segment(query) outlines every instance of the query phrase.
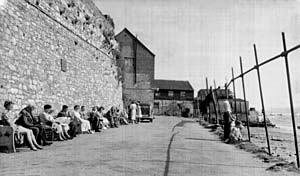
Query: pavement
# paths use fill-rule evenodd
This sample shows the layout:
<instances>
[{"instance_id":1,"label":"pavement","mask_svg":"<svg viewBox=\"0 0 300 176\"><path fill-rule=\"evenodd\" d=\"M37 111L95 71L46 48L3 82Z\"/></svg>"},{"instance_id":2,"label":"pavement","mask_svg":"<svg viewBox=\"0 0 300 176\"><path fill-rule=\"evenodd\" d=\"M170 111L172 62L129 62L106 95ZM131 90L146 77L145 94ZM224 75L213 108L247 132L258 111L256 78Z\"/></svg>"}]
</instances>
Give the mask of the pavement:
<instances>
[{"instance_id":1,"label":"pavement","mask_svg":"<svg viewBox=\"0 0 300 176\"><path fill-rule=\"evenodd\" d=\"M230 176L234 175L243 176L271 176L296 175L295 173L283 171L277 172L265 171L272 164L268 163L264 163L252 154L236 148L232 145L226 144L219 140L218 137L210 132L191 119L175 117L160 116L155 119L153 123L143 123L116 128L93 134L82 134L72 140L60 142L56 142L52 145L36 152L31 151L27 148L19 149L17 153L6 154L0 152L0 175L66 175L79 176L83 175L128 176L189 176Z\"/></svg>"}]
</instances>

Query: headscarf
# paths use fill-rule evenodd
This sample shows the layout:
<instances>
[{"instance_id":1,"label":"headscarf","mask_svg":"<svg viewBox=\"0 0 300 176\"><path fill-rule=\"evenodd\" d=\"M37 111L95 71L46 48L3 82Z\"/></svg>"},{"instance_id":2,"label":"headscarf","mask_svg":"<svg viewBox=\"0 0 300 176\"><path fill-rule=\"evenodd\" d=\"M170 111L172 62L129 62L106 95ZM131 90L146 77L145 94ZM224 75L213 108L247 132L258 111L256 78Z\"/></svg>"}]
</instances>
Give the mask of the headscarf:
<instances>
[{"instance_id":1,"label":"headscarf","mask_svg":"<svg viewBox=\"0 0 300 176\"><path fill-rule=\"evenodd\" d=\"M230 104L228 100L225 100L224 102L224 106L225 112L227 112L231 113L231 108Z\"/></svg>"}]
</instances>

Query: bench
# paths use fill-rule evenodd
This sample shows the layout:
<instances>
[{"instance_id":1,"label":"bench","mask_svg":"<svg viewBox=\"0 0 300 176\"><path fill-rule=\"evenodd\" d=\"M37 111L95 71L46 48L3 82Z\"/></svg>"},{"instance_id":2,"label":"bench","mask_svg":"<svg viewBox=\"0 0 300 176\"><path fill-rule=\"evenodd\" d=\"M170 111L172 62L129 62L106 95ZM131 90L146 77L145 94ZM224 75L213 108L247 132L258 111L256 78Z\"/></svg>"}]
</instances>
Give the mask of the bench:
<instances>
[{"instance_id":1,"label":"bench","mask_svg":"<svg viewBox=\"0 0 300 176\"><path fill-rule=\"evenodd\" d=\"M14 137L15 135L13 128L9 126L0 126L0 147L4 147L6 148L8 153L16 152L15 145Z\"/></svg>"}]
</instances>

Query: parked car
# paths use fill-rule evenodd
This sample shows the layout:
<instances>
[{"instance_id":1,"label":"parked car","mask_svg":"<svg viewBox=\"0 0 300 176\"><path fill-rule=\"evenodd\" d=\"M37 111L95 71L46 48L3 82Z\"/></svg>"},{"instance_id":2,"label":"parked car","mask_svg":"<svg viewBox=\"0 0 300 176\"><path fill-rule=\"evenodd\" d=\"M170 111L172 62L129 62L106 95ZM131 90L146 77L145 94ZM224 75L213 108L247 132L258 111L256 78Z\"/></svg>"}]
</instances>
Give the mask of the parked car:
<instances>
[{"instance_id":1,"label":"parked car","mask_svg":"<svg viewBox=\"0 0 300 176\"><path fill-rule=\"evenodd\" d=\"M149 104L140 104L141 109L142 113L142 118L141 116L140 121L144 121L146 120L152 122L153 122L153 118L154 119L151 107Z\"/></svg>"}]
</instances>

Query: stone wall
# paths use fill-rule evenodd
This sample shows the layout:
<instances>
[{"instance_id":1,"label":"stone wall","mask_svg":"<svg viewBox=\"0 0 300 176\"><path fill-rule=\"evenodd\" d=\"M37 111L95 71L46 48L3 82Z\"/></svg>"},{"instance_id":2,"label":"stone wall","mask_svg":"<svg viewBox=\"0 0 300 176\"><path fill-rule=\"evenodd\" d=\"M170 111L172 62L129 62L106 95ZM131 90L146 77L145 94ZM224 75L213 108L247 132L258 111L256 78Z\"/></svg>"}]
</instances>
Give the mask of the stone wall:
<instances>
[{"instance_id":1,"label":"stone wall","mask_svg":"<svg viewBox=\"0 0 300 176\"><path fill-rule=\"evenodd\" d=\"M77 104L84 105L89 108L95 105L101 105L107 108L112 105L122 105L122 83L118 81L116 61L110 53L111 44L106 43L102 40L98 40L96 36L103 36L104 30L108 31L113 29L110 22L93 5L91 1L43 0L45 1L23 0L8 0L6 7L0 10L0 99L1 109L4 100L8 99L15 102L18 109L25 106L28 103L34 103L40 110L42 106L47 103L52 104L56 110L60 109L61 105L66 104L71 106ZM79 22L73 24L71 19L74 9L82 15L88 13L90 17L102 21L101 23L106 25L102 30L95 29L93 33L86 33L87 29L82 29L85 25L81 24L81 29ZM58 8L54 5L67 3L67 9L69 1L74 3L61 15ZM97 24L94 19L89 25ZM114 37L109 39L113 41ZM89 29L92 31L93 27ZM90 37L93 39L86 39Z\"/></svg>"}]
</instances>

